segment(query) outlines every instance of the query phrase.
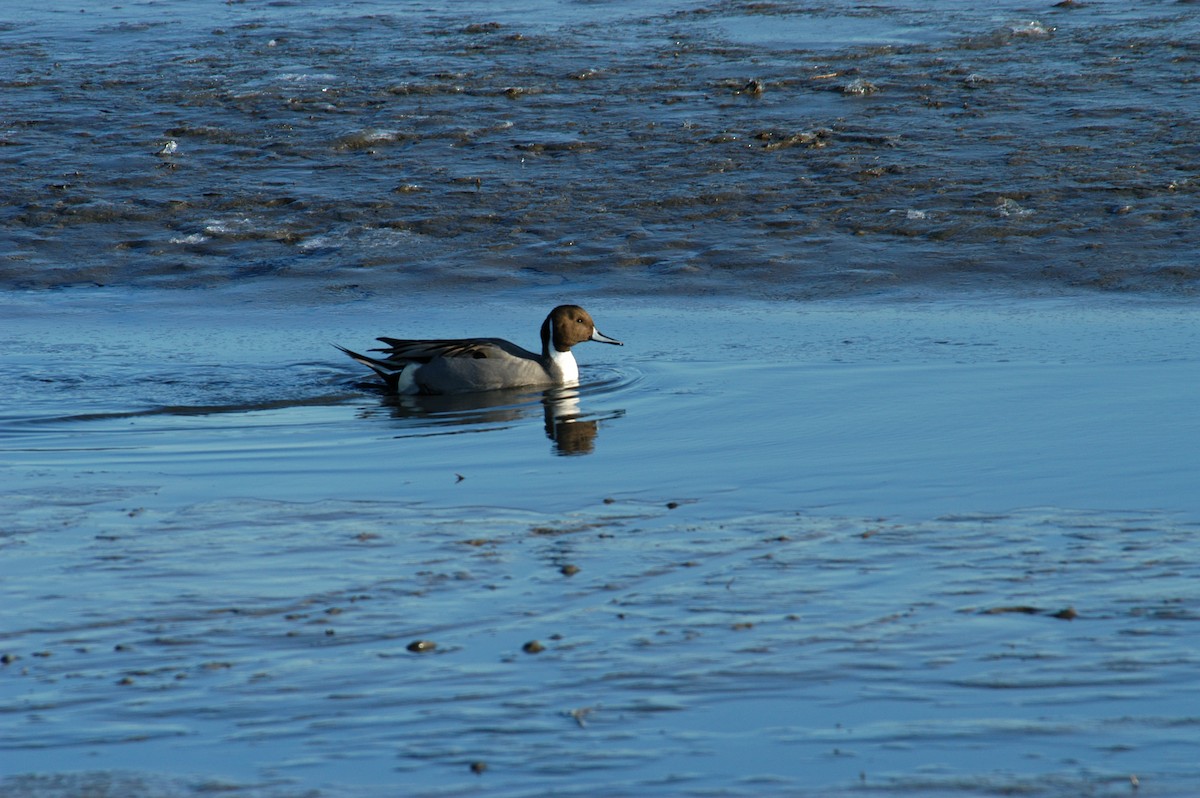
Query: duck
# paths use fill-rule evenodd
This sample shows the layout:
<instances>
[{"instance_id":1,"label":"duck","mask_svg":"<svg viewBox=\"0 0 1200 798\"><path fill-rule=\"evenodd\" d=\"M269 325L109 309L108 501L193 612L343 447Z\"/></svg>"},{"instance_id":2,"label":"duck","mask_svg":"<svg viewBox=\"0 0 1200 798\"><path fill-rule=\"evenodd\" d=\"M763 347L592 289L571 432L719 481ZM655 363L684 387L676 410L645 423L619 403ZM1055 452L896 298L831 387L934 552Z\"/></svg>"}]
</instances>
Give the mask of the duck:
<instances>
[{"instance_id":1,"label":"duck","mask_svg":"<svg viewBox=\"0 0 1200 798\"><path fill-rule=\"evenodd\" d=\"M578 384L579 370L571 347L587 341L623 346L622 342L604 335L597 330L590 314L578 305L567 304L555 307L541 324L541 354L525 349L507 340L495 338L437 339L404 339L381 337L376 339L387 346L368 351L384 353L379 357L363 354L335 344L336 348L373 371L382 379L389 391L404 395L436 395L468 393L527 387L546 387Z\"/></svg>"}]
</instances>

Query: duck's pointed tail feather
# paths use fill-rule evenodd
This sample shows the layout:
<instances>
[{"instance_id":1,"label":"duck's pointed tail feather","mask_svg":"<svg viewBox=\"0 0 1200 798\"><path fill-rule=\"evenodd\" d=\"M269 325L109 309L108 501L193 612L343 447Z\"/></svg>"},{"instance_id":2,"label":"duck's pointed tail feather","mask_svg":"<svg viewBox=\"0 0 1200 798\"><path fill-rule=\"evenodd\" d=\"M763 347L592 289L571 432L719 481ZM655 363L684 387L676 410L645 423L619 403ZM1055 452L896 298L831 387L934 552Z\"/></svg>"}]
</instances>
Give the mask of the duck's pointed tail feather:
<instances>
[{"instance_id":1,"label":"duck's pointed tail feather","mask_svg":"<svg viewBox=\"0 0 1200 798\"><path fill-rule=\"evenodd\" d=\"M399 380L405 364L396 364L359 353L336 344L331 344L336 348L354 360L370 368L386 383L390 390L395 391L398 387Z\"/></svg>"}]
</instances>

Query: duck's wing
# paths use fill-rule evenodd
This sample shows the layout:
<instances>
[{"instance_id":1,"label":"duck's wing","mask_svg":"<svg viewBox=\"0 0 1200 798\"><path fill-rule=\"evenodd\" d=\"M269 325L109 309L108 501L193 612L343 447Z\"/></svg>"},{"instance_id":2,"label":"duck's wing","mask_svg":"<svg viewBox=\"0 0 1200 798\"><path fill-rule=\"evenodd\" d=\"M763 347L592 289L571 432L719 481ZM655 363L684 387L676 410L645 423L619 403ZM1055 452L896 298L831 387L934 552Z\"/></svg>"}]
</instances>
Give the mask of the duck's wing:
<instances>
[{"instance_id":1,"label":"duck's wing","mask_svg":"<svg viewBox=\"0 0 1200 798\"><path fill-rule=\"evenodd\" d=\"M381 352L381 356L366 355L338 346L343 353L374 371L394 392L433 394L463 393L555 382L539 356L501 339L407 339L379 338L387 346L370 351Z\"/></svg>"},{"instance_id":2,"label":"duck's wing","mask_svg":"<svg viewBox=\"0 0 1200 798\"><path fill-rule=\"evenodd\" d=\"M438 358L459 358L476 359L499 358L507 356L533 357L533 355L511 343L500 339L399 339L386 337L376 339L388 346L370 350L383 353L385 357L380 361L393 363L395 368L408 363L427 363Z\"/></svg>"}]
</instances>

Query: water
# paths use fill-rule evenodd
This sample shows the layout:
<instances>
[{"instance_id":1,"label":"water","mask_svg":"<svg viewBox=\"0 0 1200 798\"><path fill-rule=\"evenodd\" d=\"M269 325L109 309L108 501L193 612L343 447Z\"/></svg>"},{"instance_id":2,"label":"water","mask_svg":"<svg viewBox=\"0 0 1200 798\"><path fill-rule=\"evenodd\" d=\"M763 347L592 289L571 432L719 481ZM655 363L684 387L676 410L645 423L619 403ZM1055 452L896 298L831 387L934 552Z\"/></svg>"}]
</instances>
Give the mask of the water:
<instances>
[{"instance_id":1,"label":"water","mask_svg":"<svg viewBox=\"0 0 1200 798\"><path fill-rule=\"evenodd\" d=\"M227 3L206 7L174 2L0 10L0 176L9 199L0 210L0 517L0 782L6 795L664 795L1187 795L1195 791L1196 621L1200 327L1194 310L1197 110L1192 97L1199 16L1189 3L791 5L718 3ZM546 310L563 300L582 303L624 348L581 345L579 389L412 402L382 396L330 343L365 349L377 335L499 335L531 347Z\"/></svg>"}]
</instances>

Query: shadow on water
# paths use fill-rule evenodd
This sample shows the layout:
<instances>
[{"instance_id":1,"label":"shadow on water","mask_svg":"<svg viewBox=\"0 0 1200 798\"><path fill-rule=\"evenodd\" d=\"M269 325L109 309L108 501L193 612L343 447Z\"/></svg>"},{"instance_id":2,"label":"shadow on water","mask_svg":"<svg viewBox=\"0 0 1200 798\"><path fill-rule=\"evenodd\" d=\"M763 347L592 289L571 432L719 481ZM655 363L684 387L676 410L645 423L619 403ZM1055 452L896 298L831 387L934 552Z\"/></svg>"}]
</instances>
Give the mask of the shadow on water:
<instances>
[{"instance_id":1,"label":"shadow on water","mask_svg":"<svg viewBox=\"0 0 1200 798\"><path fill-rule=\"evenodd\" d=\"M300 407L314 407L340 405L346 401L347 395L333 395L317 397L245 403L202 405L173 405L133 411L85 413L58 417L31 419L26 423L37 424L111 421L162 416L194 417L227 414L262 412Z\"/></svg>"},{"instance_id":2,"label":"shadow on water","mask_svg":"<svg viewBox=\"0 0 1200 798\"><path fill-rule=\"evenodd\" d=\"M58 451L147 450L165 446L178 456L236 438L238 452L266 452L294 446L299 438L320 449L351 438L380 436L380 427L363 421L387 420L382 438L412 439L535 427L539 418L554 455L572 456L594 453L601 422L625 416L626 408L614 404L615 395L642 381L641 373L621 369L587 369L582 385L544 390L520 389L451 396L399 396L385 392L379 383L360 383L343 371L293 364L275 369L224 367L206 370L191 369L188 374L125 375L125 381L79 381L41 410L26 407L21 414L0 418L0 437L7 451Z\"/></svg>"},{"instance_id":3,"label":"shadow on water","mask_svg":"<svg viewBox=\"0 0 1200 798\"><path fill-rule=\"evenodd\" d=\"M454 395L399 395L383 391L378 383L356 383L357 386L380 396L380 409L405 429L397 438L482 432L513 427L539 415L543 417L545 434L554 444L553 453L562 456L586 455L594 452L601 422L624 417L625 409L586 410L584 396L594 399L638 382L639 376L610 371L578 386L562 386L541 390L523 388ZM378 415L377 409L366 409L361 415L366 418Z\"/></svg>"}]
</instances>

